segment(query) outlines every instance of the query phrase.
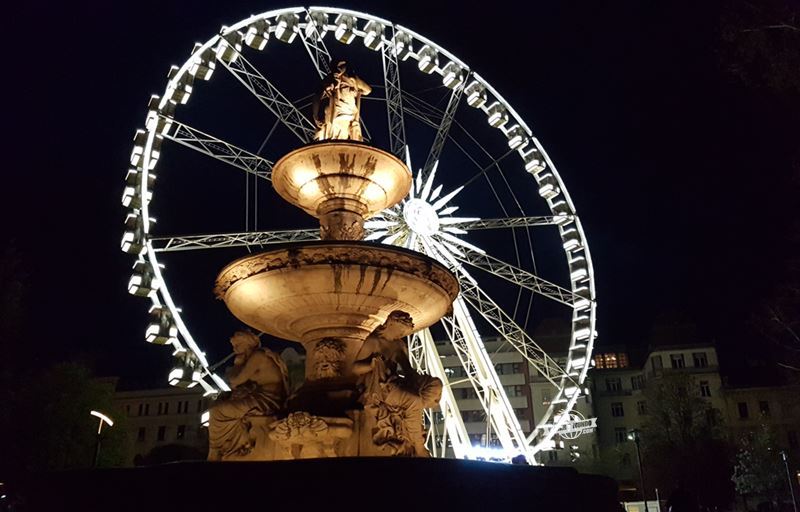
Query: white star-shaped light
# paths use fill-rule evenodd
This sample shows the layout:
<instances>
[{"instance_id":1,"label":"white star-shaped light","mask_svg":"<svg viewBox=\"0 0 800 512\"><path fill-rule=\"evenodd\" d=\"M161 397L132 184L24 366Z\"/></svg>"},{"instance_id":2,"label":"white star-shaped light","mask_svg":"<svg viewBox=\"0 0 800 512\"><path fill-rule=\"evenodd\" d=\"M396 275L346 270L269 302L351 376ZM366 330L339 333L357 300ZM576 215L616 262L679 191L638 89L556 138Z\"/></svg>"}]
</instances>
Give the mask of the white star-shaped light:
<instances>
[{"instance_id":1,"label":"white star-shaped light","mask_svg":"<svg viewBox=\"0 0 800 512\"><path fill-rule=\"evenodd\" d=\"M380 241L385 244L400 246L426 254L449 266L460 267L456 257L464 257L463 247L482 253L485 251L458 237L468 233L458 225L480 219L473 217L455 217L451 215L460 207L447 205L464 187L459 187L442 197L443 185L433 186L438 165L437 161L424 183L423 184L421 170L413 181L408 196L398 205L384 210L370 220L366 221L364 227L369 233L365 240L372 241Z\"/></svg>"}]
</instances>

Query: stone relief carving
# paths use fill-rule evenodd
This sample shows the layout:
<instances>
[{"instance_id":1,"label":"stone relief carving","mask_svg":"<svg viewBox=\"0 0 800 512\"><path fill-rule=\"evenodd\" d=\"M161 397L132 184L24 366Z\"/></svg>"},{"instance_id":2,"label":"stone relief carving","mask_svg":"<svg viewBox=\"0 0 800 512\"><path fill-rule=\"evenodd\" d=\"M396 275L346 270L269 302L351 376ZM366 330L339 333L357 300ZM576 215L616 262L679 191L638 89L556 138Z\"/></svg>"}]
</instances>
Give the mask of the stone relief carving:
<instances>
[{"instance_id":1,"label":"stone relief carving","mask_svg":"<svg viewBox=\"0 0 800 512\"><path fill-rule=\"evenodd\" d=\"M209 429L209 460L220 460L228 456L236 455L240 456L249 454L255 445L255 437L252 429L255 419L273 418L284 410L288 391L288 372L285 364L278 354L260 347L260 341L255 334L245 331L237 331L230 339L235 354L234 365L228 370L227 377L232 390L219 396L210 408Z\"/></svg>"},{"instance_id":2,"label":"stone relief carving","mask_svg":"<svg viewBox=\"0 0 800 512\"><path fill-rule=\"evenodd\" d=\"M367 413L373 415L375 423L372 434L372 441L392 455L425 457L429 456L424 444L422 409L436 405L441 398L442 383L439 379L419 373L412 367L408 359L406 343L403 338L413 332L414 326L411 317L403 311L393 311L385 323L378 327L366 340L354 365L354 372L361 376L362 402Z\"/></svg>"},{"instance_id":3,"label":"stone relief carving","mask_svg":"<svg viewBox=\"0 0 800 512\"><path fill-rule=\"evenodd\" d=\"M276 442L282 452L283 458L290 458L294 459L320 457L337 457L335 446L338 441L350 437L353 431L353 422L346 418L322 418L313 416L306 412L295 412L290 414L284 419L275 423L268 437Z\"/></svg>"},{"instance_id":4,"label":"stone relief carving","mask_svg":"<svg viewBox=\"0 0 800 512\"><path fill-rule=\"evenodd\" d=\"M345 345L342 341L331 337L321 339L316 343L313 354L314 374L315 379L320 379L338 377L342 376L342 368L345 356Z\"/></svg>"}]
</instances>

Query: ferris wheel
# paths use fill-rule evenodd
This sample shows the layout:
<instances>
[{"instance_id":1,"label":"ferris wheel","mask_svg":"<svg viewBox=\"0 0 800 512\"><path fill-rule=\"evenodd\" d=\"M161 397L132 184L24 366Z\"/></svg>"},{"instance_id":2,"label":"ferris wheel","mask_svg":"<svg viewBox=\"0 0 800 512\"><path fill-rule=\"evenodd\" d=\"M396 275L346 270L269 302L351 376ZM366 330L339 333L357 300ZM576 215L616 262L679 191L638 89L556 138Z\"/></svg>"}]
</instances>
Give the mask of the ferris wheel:
<instances>
[{"instance_id":1,"label":"ferris wheel","mask_svg":"<svg viewBox=\"0 0 800 512\"><path fill-rule=\"evenodd\" d=\"M323 7L279 9L255 15L223 29L204 43L197 43L187 61L171 69L164 94L151 97L143 129L136 132L122 200L128 211L121 249L136 256L128 292L152 301L146 341L171 346L178 362L167 378L173 386L200 386L210 395L229 388L213 367L180 310L181 288L171 284L163 260L171 253L193 254L227 248L256 249L273 244L319 239L319 230L288 227L260 231L255 221L239 232L197 233L188 225L181 236L160 232L153 216L170 216L170 210L156 211L154 199L157 172L177 172L173 169L156 169L162 154L172 145L186 148L243 172L254 183L269 183L273 163L266 155L277 158L294 148L285 144L269 153L269 140L259 148L246 149L217 135L208 123L199 128L181 120L180 114L191 97L203 95L205 83L223 73L235 78L240 94L257 99L298 146L312 140L315 126L304 112L308 96L294 101L269 73L263 72L253 63L278 53L272 46L295 47L305 62L291 61L291 69L308 73L310 85L329 73L331 56L361 52L360 73L370 64L376 80L367 110L380 113L380 122L364 119L365 134L374 144L381 136L387 149L408 163L415 174L410 194L399 204L366 221L367 240L422 252L448 266L458 276L462 291L439 326L417 332L408 341L412 364L446 383L437 417L428 412L428 447L435 456L442 456L449 445L457 458L470 458L471 443L437 345L437 338L451 343L463 369L459 375L470 383L485 412L486 421L505 450L525 454L532 461L535 454L549 445L581 396L595 337L596 307L592 262L580 220L560 175L527 124L486 80L447 50L414 31L366 13ZM515 349L553 391L547 409L528 430L522 428L483 339L495 335ZM528 333L534 299L569 319L570 328L558 361ZM556 249L534 254L539 231L557 240ZM557 269L562 275L545 279L536 268ZM425 90L444 93L438 103L425 98ZM277 200L277 194L264 194L259 202ZM506 243L484 242L494 236L505 237ZM430 86L412 90L411 83ZM541 266L543 257L554 262Z\"/></svg>"}]
</instances>

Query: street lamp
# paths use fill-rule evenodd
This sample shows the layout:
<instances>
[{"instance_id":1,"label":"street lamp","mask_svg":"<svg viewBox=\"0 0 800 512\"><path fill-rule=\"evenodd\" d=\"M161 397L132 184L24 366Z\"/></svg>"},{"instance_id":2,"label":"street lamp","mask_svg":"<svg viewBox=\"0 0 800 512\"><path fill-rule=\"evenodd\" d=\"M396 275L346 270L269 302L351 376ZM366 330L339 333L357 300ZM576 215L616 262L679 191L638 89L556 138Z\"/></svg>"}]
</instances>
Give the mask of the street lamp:
<instances>
[{"instance_id":1,"label":"street lamp","mask_svg":"<svg viewBox=\"0 0 800 512\"><path fill-rule=\"evenodd\" d=\"M645 512L649 511L646 498L645 484L640 448L640 431L637 429L633 429L628 432L627 438L635 443L637 456L638 465L640 480L640 486L642 491L642 495L644 507Z\"/></svg>"},{"instance_id":2,"label":"street lamp","mask_svg":"<svg viewBox=\"0 0 800 512\"><path fill-rule=\"evenodd\" d=\"M110 428L114 424L113 420L108 416L98 411L92 410L89 412L93 416L97 417L99 420L98 428L96 436L95 457L94 458L93 467L97 467L100 452L101 444L101 434L104 424L107 424Z\"/></svg>"},{"instance_id":3,"label":"street lamp","mask_svg":"<svg viewBox=\"0 0 800 512\"><path fill-rule=\"evenodd\" d=\"M780 453L782 459L785 467L791 497L793 506L794 512L798 512L797 502L794 494L793 483L792 481L788 463L788 456L785 450L781 450Z\"/></svg>"}]
</instances>

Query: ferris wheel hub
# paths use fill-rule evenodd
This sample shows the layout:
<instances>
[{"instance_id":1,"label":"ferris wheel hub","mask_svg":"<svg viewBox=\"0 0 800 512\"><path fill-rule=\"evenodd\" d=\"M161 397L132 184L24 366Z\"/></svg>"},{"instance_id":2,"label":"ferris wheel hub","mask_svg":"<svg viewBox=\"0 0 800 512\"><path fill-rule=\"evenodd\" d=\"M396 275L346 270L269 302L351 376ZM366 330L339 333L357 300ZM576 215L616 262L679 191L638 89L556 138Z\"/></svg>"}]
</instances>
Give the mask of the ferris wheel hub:
<instances>
[{"instance_id":1,"label":"ferris wheel hub","mask_svg":"<svg viewBox=\"0 0 800 512\"><path fill-rule=\"evenodd\" d=\"M407 201L403 207L403 217L406 223L411 230L420 235L427 236L431 236L439 231L440 224L438 215L435 209L428 203L422 199L412 198Z\"/></svg>"}]
</instances>

